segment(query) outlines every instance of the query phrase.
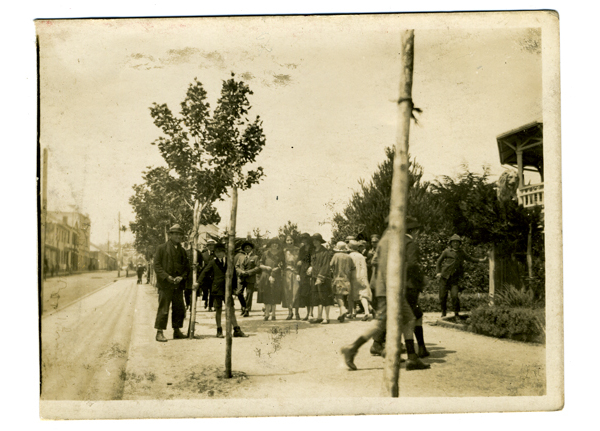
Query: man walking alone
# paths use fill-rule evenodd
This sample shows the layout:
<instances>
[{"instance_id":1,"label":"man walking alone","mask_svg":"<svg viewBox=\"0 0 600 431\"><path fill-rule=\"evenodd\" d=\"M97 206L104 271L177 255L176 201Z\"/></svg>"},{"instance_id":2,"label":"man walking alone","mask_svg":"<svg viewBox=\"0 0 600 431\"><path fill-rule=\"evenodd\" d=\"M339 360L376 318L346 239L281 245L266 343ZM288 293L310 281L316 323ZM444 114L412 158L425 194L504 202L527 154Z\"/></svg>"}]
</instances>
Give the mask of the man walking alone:
<instances>
[{"instance_id":1,"label":"man walking alone","mask_svg":"<svg viewBox=\"0 0 600 431\"><path fill-rule=\"evenodd\" d=\"M173 330L174 339L187 338L181 331L185 317L185 309L183 293L190 270L189 263L185 251L181 245L184 233L180 226L176 224L169 231L169 240L157 248L154 260L154 267L157 278L157 285L159 293L159 301L155 324L157 330L156 341L163 342L167 341L163 333L167 325L169 310L172 303L171 323Z\"/></svg>"}]
</instances>

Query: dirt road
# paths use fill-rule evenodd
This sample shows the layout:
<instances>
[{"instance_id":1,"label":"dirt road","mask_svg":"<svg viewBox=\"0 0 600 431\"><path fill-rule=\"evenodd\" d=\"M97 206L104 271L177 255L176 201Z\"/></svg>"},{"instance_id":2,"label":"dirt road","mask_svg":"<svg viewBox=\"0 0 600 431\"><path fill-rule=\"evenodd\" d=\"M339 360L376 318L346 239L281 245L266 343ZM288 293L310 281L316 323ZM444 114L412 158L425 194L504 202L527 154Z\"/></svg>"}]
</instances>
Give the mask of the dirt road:
<instances>
[{"instance_id":1,"label":"dirt road","mask_svg":"<svg viewBox=\"0 0 600 431\"><path fill-rule=\"evenodd\" d=\"M224 362L225 340L215 338L214 314L200 308L197 315L197 340L172 340L171 331L166 331L168 343L157 343L154 339L153 319L156 312L156 291L151 286L143 285L140 289L123 398L133 400L169 399L370 397L382 396L383 359L369 355L370 342L362 348L356 358L359 371L348 371L343 363L340 348L357 337L369 323L358 321L341 324L335 320L338 311L332 310L332 322L328 325L312 325L306 322L285 321L287 310L278 311L278 320L265 322L260 314L260 303L249 318L238 318L242 328L251 337L233 340L233 361L234 379L223 379L221 375ZM427 346L432 355L424 361L431 364L430 370L406 372L402 365L401 380L401 397L464 397L542 395L546 393L545 346L497 339L431 325L437 322L438 314L427 313L424 327Z\"/></svg>"},{"instance_id":2,"label":"dirt road","mask_svg":"<svg viewBox=\"0 0 600 431\"><path fill-rule=\"evenodd\" d=\"M125 369L130 341L137 291L135 278L129 278L120 280L51 315L42 318L42 385L41 400L112 400L121 398L123 386L122 374ZM93 286L85 285L85 289L93 290ZM98 282L106 284L106 279Z\"/></svg>"},{"instance_id":3,"label":"dirt road","mask_svg":"<svg viewBox=\"0 0 600 431\"><path fill-rule=\"evenodd\" d=\"M118 280L117 271L100 271L94 272L48 278L44 283L43 314L52 313L65 307L111 282ZM124 279L124 273L120 279Z\"/></svg>"}]
</instances>

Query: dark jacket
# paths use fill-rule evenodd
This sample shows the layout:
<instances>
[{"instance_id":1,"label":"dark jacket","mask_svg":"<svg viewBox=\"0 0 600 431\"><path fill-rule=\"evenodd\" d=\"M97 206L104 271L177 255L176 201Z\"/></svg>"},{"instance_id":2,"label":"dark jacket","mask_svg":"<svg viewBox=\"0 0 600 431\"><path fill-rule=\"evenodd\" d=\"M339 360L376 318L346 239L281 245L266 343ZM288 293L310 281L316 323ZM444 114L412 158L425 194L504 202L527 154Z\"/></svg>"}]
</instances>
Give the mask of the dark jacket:
<instances>
[{"instance_id":1,"label":"dark jacket","mask_svg":"<svg viewBox=\"0 0 600 431\"><path fill-rule=\"evenodd\" d=\"M417 245L408 234L405 239L405 261L406 283L406 289L413 289L422 290L424 285L424 275L420 263L420 253ZM375 297L386 296L386 277L390 235L387 229L377 246L376 259L375 263L377 266L374 285L375 289Z\"/></svg>"},{"instance_id":2,"label":"dark jacket","mask_svg":"<svg viewBox=\"0 0 600 431\"><path fill-rule=\"evenodd\" d=\"M198 282L202 284L206 277L212 277L212 284L211 291L213 295L225 296L226 271L229 264L228 260L226 260L226 264L222 265L215 257L208 263L200 274ZM232 294L237 288L237 276L234 265L233 271Z\"/></svg>"},{"instance_id":3,"label":"dark jacket","mask_svg":"<svg viewBox=\"0 0 600 431\"><path fill-rule=\"evenodd\" d=\"M241 253L236 256L235 267L237 273L241 282L245 285L249 284L252 285L256 283L257 275L261 272L260 265L260 259L253 251L250 255L244 254L246 253Z\"/></svg>"},{"instance_id":4,"label":"dark jacket","mask_svg":"<svg viewBox=\"0 0 600 431\"><path fill-rule=\"evenodd\" d=\"M479 262L480 260L469 255L461 248L455 250L449 247L444 250L438 259L436 265L436 273L440 273L442 278L447 279L453 276L457 278L461 276L464 272L463 262L466 260L473 262Z\"/></svg>"},{"instance_id":5,"label":"dark jacket","mask_svg":"<svg viewBox=\"0 0 600 431\"><path fill-rule=\"evenodd\" d=\"M157 278L157 285L159 289L185 288L187 278L189 277L190 268L186 253L182 246L169 240L164 244L158 246L154 259L154 268ZM167 279L169 276L174 277L180 276L184 279L178 284L170 283Z\"/></svg>"}]
</instances>

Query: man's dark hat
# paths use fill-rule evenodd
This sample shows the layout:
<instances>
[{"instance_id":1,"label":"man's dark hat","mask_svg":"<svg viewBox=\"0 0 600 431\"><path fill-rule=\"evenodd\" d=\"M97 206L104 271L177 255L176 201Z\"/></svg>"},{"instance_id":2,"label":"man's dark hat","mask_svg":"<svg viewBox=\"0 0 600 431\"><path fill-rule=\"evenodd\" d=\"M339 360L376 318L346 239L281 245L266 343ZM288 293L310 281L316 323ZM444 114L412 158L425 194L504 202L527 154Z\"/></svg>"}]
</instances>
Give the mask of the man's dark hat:
<instances>
[{"instance_id":1,"label":"man's dark hat","mask_svg":"<svg viewBox=\"0 0 600 431\"><path fill-rule=\"evenodd\" d=\"M312 241L313 240L317 240L321 243L325 243L326 241L323 239L321 234L320 233L316 233L311 236Z\"/></svg>"},{"instance_id":2,"label":"man's dark hat","mask_svg":"<svg viewBox=\"0 0 600 431\"><path fill-rule=\"evenodd\" d=\"M226 245L221 243L216 243L215 245L215 249L214 249L215 251L220 250L226 250Z\"/></svg>"},{"instance_id":3,"label":"man's dark hat","mask_svg":"<svg viewBox=\"0 0 600 431\"><path fill-rule=\"evenodd\" d=\"M171 233L179 233L183 235L184 233L183 229L181 228L179 224L175 224L170 228L168 232Z\"/></svg>"},{"instance_id":4,"label":"man's dark hat","mask_svg":"<svg viewBox=\"0 0 600 431\"><path fill-rule=\"evenodd\" d=\"M312 236L308 233L303 233L298 237L302 240L303 239L310 239L311 237Z\"/></svg>"},{"instance_id":5,"label":"man's dark hat","mask_svg":"<svg viewBox=\"0 0 600 431\"><path fill-rule=\"evenodd\" d=\"M250 245L248 246L251 246L254 250L254 244L250 241L246 241L242 242L242 243L240 247L242 251L246 246Z\"/></svg>"}]
</instances>

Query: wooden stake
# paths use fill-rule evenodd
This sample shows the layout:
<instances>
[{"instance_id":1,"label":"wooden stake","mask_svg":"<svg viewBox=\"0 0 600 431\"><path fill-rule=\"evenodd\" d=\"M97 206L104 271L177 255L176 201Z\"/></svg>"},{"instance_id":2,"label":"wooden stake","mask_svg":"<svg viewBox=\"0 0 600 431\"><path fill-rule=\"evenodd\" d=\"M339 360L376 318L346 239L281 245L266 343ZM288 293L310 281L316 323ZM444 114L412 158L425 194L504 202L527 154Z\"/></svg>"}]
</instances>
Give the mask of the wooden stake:
<instances>
[{"instance_id":1,"label":"wooden stake","mask_svg":"<svg viewBox=\"0 0 600 431\"><path fill-rule=\"evenodd\" d=\"M393 175L388 229L390 236L386 278L387 318L386 354L384 369L384 377L387 394L392 397L399 397L400 359L400 346L402 329L400 299L404 294L405 240L408 186L408 149L410 122L413 110L412 95L412 86L414 51L414 30L407 30L402 34L401 43L401 57L400 96L398 102L398 122L397 137L393 167Z\"/></svg>"},{"instance_id":2,"label":"wooden stake","mask_svg":"<svg viewBox=\"0 0 600 431\"><path fill-rule=\"evenodd\" d=\"M235 186L232 189L232 202L230 223L228 243L227 254L227 265L225 290L226 316L226 349L225 372L225 378L232 378L232 323L231 319L234 312L233 305L232 288L234 264L235 240L236 221L237 213L238 192Z\"/></svg>"}]
</instances>

